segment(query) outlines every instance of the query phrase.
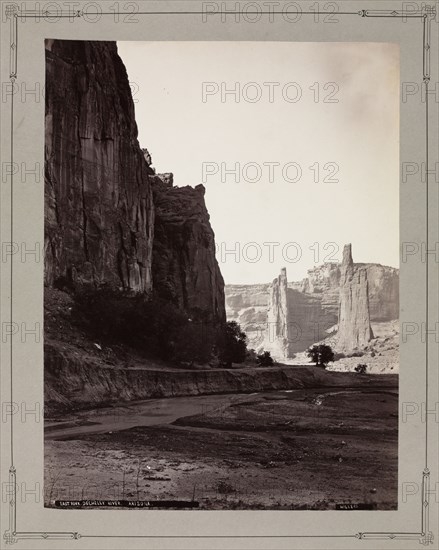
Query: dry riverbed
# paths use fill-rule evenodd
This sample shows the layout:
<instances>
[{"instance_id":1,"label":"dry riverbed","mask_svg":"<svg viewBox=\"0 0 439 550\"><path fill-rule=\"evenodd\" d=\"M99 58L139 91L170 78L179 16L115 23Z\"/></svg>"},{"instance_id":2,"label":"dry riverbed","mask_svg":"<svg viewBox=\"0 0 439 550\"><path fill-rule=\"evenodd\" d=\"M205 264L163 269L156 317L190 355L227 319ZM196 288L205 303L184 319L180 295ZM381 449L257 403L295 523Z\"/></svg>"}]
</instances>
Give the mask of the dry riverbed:
<instances>
[{"instance_id":1,"label":"dry riverbed","mask_svg":"<svg viewBox=\"0 0 439 550\"><path fill-rule=\"evenodd\" d=\"M328 388L269 392L250 395L223 395L149 400L129 405L85 412L46 423L46 466L45 483L46 505L53 506L55 500L115 499L136 500L173 500L196 501L201 509L335 509L337 504L368 505L377 509L395 509L397 501L397 446L398 410L397 377L391 376L366 376L364 388Z\"/></svg>"}]
</instances>

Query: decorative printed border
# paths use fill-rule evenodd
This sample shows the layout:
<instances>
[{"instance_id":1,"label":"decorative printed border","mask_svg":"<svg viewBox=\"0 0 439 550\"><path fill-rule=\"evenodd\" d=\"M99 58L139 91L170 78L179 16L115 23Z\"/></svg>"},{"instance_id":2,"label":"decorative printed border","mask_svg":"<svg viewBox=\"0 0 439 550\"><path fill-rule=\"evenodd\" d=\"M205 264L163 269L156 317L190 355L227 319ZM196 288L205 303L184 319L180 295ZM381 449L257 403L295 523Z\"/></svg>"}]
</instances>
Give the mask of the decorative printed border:
<instances>
[{"instance_id":1,"label":"decorative printed border","mask_svg":"<svg viewBox=\"0 0 439 550\"><path fill-rule=\"evenodd\" d=\"M223 539L281 538L285 539L302 538L350 538L362 540L371 539L400 540L417 540L425 546L433 543L434 537L429 528L430 471L428 467L428 413L425 419L425 465L422 476L421 524L418 532L395 531L391 532L360 532L355 534L325 535L227 535L211 536L195 535L191 536L111 535L82 535L77 532L49 531L35 532L17 531L16 482L16 470L14 466L13 446L14 442L13 415L9 415L10 429L10 452L9 485L12 489L9 504L9 527L4 533L3 537L7 544L13 544L20 540L33 539L49 539L56 540L88 538L147 539L163 538L184 539L202 538ZM365 9L349 12L337 12L337 15L353 15L369 18L394 18L421 19L423 24L423 69L424 97L426 113L426 139L425 143L427 223L426 228L426 250L429 242L428 227L429 159L428 151L429 141L428 112L430 70L430 56L431 22L436 16L436 7L431 5L424 5L421 9L408 11L400 10L371 10ZM18 68L18 20L45 18L61 18L80 19L84 17L83 10L56 12L20 9L17 5L12 4L5 7L5 14L10 22L10 72L9 77L12 88L17 80ZM429 372L428 349L428 323L429 317L428 288L429 255L426 254L426 297L425 312L426 320L425 363L426 385L426 410L428 410L428 380ZM135 15L198 15L203 15L202 11L138 11ZM13 134L14 114L14 94L11 94L10 139L10 161L12 167L14 160L14 138ZM282 14L282 11L257 12L247 11L213 11L210 15L237 15ZM11 169L10 180L10 241L12 247L13 239L13 222L14 206L13 201L14 175ZM13 403L13 339L10 338L10 402ZM13 321L13 259L11 255L10 278L10 320L11 326ZM300 11L301 15L329 14L323 11ZM100 15L126 15L125 12L100 12Z\"/></svg>"}]
</instances>

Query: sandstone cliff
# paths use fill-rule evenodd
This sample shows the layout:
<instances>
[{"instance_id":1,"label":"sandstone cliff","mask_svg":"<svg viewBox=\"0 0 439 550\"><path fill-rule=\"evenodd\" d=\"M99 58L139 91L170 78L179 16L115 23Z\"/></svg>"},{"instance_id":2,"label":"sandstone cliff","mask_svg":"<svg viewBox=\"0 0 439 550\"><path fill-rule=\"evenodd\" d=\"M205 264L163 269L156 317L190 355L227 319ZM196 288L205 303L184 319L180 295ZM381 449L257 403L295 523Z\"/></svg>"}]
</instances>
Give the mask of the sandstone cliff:
<instances>
[{"instance_id":1,"label":"sandstone cliff","mask_svg":"<svg viewBox=\"0 0 439 550\"><path fill-rule=\"evenodd\" d=\"M248 348L258 350L262 345L265 338L267 323L267 313L269 301L269 284L262 284L258 285L225 285L226 309L226 313L227 319L238 322L247 335Z\"/></svg>"},{"instance_id":2,"label":"sandstone cliff","mask_svg":"<svg viewBox=\"0 0 439 550\"><path fill-rule=\"evenodd\" d=\"M323 306L321 297L293 288L294 284L288 283L285 267L273 282L269 289L269 296L267 310L267 327L265 331L261 330L261 322L258 327L262 336L259 346L270 352L276 359L286 359L294 357L295 353L303 351L315 342L327 336L326 330L335 324L337 317L332 313L327 311Z\"/></svg>"},{"instance_id":3,"label":"sandstone cliff","mask_svg":"<svg viewBox=\"0 0 439 550\"><path fill-rule=\"evenodd\" d=\"M339 317L342 264L331 262L308 270L307 278L296 282L288 282L287 300L288 308L288 352L290 357L307 349L310 345L329 337L333 340ZM284 359L284 354L272 345L273 337L268 335L268 311L271 306L270 285L266 284L257 285L225 285L227 318L235 320L242 325L249 338L249 346L259 350L263 348L271 351L279 359ZM352 263L353 269L361 278L358 289L367 281L370 324L374 324L392 321L399 318L399 269L377 264Z\"/></svg>"},{"instance_id":4,"label":"sandstone cliff","mask_svg":"<svg viewBox=\"0 0 439 550\"><path fill-rule=\"evenodd\" d=\"M327 326L329 321L332 325L337 322L339 297L340 277L340 264L331 262L323 265L317 266L307 271L307 277L298 283L291 283L289 286L293 289L298 290L303 293L311 296L320 301L320 305L323 315L326 315L331 319L322 321L322 325Z\"/></svg>"},{"instance_id":5,"label":"sandstone cliff","mask_svg":"<svg viewBox=\"0 0 439 550\"><path fill-rule=\"evenodd\" d=\"M224 291L224 282L215 257L214 233L210 225L209 218L204 199L205 189L201 184L194 188L188 187L174 187L161 177L157 177L153 185L155 210L155 232L153 248L153 288L163 298L174 302L183 309L190 311L203 311L207 316L206 320L226 321Z\"/></svg>"},{"instance_id":6,"label":"sandstone cliff","mask_svg":"<svg viewBox=\"0 0 439 550\"><path fill-rule=\"evenodd\" d=\"M361 266L365 268L367 274L369 295L369 305L371 321L387 321L399 318L399 269L384 266L377 264L353 264L359 267Z\"/></svg>"},{"instance_id":7,"label":"sandstone cliff","mask_svg":"<svg viewBox=\"0 0 439 550\"><path fill-rule=\"evenodd\" d=\"M354 268L365 268L369 286L369 299L370 319L377 322L394 320L399 318L399 269L374 263L354 263ZM304 293L313 295L321 299L322 309L335 320L333 324L337 322L338 313L341 270L341 263L329 262L323 265L308 270L308 277L299 282L289 283L289 287Z\"/></svg>"},{"instance_id":8,"label":"sandstone cliff","mask_svg":"<svg viewBox=\"0 0 439 550\"><path fill-rule=\"evenodd\" d=\"M337 341L337 349L344 351L350 351L354 349L363 347L373 338L373 334L370 321L368 280L367 271L363 266L358 267L354 265L352 258L351 245L344 246L343 255L343 260L341 266L339 311Z\"/></svg>"},{"instance_id":9,"label":"sandstone cliff","mask_svg":"<svg viewBox=\"0 0 439 550\"><path fill-rule=\"evenodd\" d=\"M204 188L174 187L172 173L157 175L151 165L151 154L139 147L133 102L127 74L114 42L46 40L46 131L45 154L45 285L52 286L103 285L126 290L148 293L152 290L188 310L201 310L210 318L225 321L224 284L215 256L214 237L204 199Z\"/></svg>"},{"instance_id":10,"label":"sandstone cliff","mask_svg":"<svg viewBox=\"0 0 439 550\"><path fill-rule=\"evenodd\" d=\"M116 43L58 40L46 40L45 200L45 281L49 286L61 280L98 285L105 283L118 287L146 292L151 289L152 248L154 225L154 207L148 167L138 144L134 108L126 70L118 54Z\"/></svg>"},{"instance_id":11,"label":"sandstone cliff","mask_svg":"<svg viewBox=\"0 0 439 550\"><path fill-rule=\"evenodd\" d=\"M323 339L332 333L334 325L337 321L337 317L330 309L326 308L322 300L322 296L314 294L302 293L290 288L288 290L288 302L290 326L289 327L289 346L290 356L306 349L316 342Z\"/></svg>"}]
</instances>

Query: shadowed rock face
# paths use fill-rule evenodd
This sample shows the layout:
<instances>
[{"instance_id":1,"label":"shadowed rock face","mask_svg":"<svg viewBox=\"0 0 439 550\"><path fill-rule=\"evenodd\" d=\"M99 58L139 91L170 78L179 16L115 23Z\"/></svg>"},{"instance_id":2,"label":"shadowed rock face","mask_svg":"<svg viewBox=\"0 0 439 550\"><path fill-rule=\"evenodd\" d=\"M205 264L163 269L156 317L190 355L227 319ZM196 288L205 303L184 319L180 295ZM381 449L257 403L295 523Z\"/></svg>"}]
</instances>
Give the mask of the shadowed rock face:
<instances>
[{"instance_id":1,"label":"shadowed rock face","mask_svg":"<svg viewBox=\"0 0 439 550\"><path fill-rule=\"evenodd\" d=\"M175 303L188 311L202 310L208 314L208 320L226 321L224 291L224 282L215 257L214 233L210 225L209 218L204 199L205 189L201 184L194 188L188 187L172 187L159 175L154 182L154 198L156 213L153 252L153 285L156 292L162 297Z\"/></svg>"},{"instance_id":2,"label":"shadowed rock face","mask_svg":"<svg viewBox=\"0 0 439 550\"><path fill-rule=\"evenodd\" d=\"M152 284L151 268L154 225L154 208L148 168L138 143L134 109L127 74L114 42L99 42L46 40L46 107L45 172L45 282L51 286L61 277L78 283L107 284L137 291L149 291Z\"/></svg>"},{"instance_id":3,"label":"shadowed rock face","mask_svg":"<svg viewBox=\"0 0 439 550\"><path fill-rule=\"evenodd\" d=\"M174 188L172 173L156 174L148 150L139 148L134 109L127 73L114 42L46 40L45 229L45 284L50 287L59 284L106 286L139 292L148 292L152 290L188 310L202 310L210 318L225 321L224 284L215 256L214 237L204 199L204 187Z\"/></svg>"},{"instance_id":4,"label":"shadowed rock face","mask_svg":"<svg viewBox=\"0 0 439 550\"><path fill-rule=\"evenodd\" d=\"M351 246L350 244L344 247L340 281L340 297L337 342L337 349L341 351L348 351L365 346L373 337L373 334L370 322L369 299L367 270L363 267L355 267L352 259Z\"/></svg>"}]
</instances>

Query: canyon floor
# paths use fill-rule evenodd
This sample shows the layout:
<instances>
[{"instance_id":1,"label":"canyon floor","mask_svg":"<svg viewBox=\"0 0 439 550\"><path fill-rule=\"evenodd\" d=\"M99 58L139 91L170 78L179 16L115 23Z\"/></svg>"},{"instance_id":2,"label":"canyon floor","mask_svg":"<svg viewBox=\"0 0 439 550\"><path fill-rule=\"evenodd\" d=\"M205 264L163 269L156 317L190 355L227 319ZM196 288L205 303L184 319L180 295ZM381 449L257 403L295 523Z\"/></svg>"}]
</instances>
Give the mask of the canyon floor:
<instances>
[{"instance_id":1,"label":"canyon floor","mask_svg":"<svg viewBox=\"0 0 439 550\"><path fill-rule=\"evenodd\" d=\"M365 346L361 350L357 350L348 354L344 354L338 359L327 366L327 370L331 372L353 372L358 364L362 364L366 365L368 373L377 374L395 374L399 372L400 355L399 352L399 320L392 320L394 321L376 322L372 323L374 338ZM289 363L296 365L307 365L311 364L306 352L296 353L294 358L289 360ZM322 343L327 344L336 349L336 336L331 336L317 343Z\"/></svg>"},{"instance_id":2,"label":"canyon floor","mask_svg":"<svg viewBox=\"0 0 439 550\"><path fill-rule=\"evenodd\" d=\"M76 413L65 418L46 422L45 475L46 506L53 506L56 499L184 500L197 502L200 509L336 509L337 505L367 505L375 509L395 509L397 505L398 398L397 377L393 375L364 376L364 388L331 388L281 391L252 394L197 396L151 400Z\"/></svg>"},{"instance_id":3,"label":"canyon floor","mask_svg":"<svg viewBox=\"0 0 439 550\"><path fill-rule=\"evenodd\" d=\"M139 356L118 347L105 345L77 328L70 318L72 299L62 291L46 292L45 339L48 353L56 352L58 358L45 371L46 410L45 423L45 506L54 506L55 500L174 500L195 502L200 509L308 509L323 510L365 505L375 509L395 509L397 505L398 375L375 368L376 375L326 371L313 365L279 365L267 368L245 365L229 370L200 366L187 370ZM363 356L345 358L342 370L352 370L357 363L392 362L397 352L398 330L386 326Z\"/></svg>"}]
</instances>

